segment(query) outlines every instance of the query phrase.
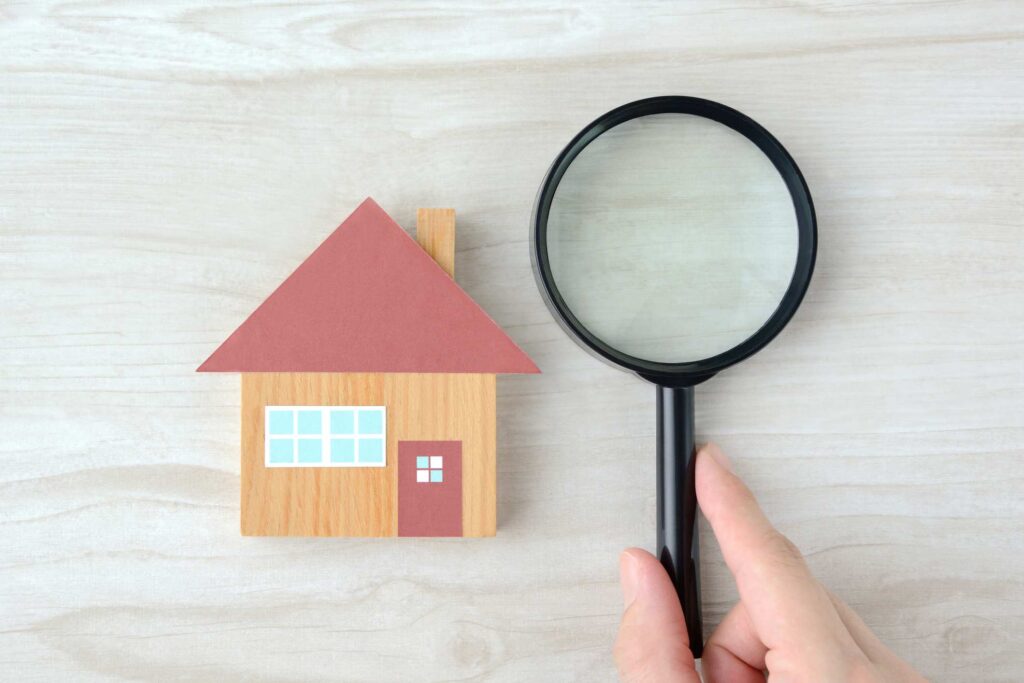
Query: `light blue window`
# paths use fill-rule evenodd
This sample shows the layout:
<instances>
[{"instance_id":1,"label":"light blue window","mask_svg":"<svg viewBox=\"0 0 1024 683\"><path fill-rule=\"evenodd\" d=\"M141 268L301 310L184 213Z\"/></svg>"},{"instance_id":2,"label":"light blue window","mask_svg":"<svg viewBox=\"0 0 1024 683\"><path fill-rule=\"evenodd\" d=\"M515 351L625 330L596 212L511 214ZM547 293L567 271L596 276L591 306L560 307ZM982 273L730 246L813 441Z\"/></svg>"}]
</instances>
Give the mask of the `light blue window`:
<instances>
[{"instance_id":1,"label":"light blue window","mask_svg":"<svg viewBox=\"0 0 1024 683\"><path fill-rule=\"evenodd\" d=\"M298 439L298 461L302 463L322 462L322 440L318 438L312 439Z\"/></svg>"},{"instance_id":2,"label":"light blue window","mask_svg":"<svg viewBox=\"0 0 1024 683\"><path fill-rule=\"evenodd\" d=\"M354 411L350 410L333 410L330 414L330 428L331 434L338 435L347 435L354 434Z\"/></svg>"},{"instance_id":3,"label":"light blue window","mask_svg":"<svg viewBox=\"0 0 1024 683\"><path fill-rule=\"evenodd\" d=\"M317 435L321 433L322 418L322 414L320 410L299 410L297 413L297 419L298 433L304 435Z\"/></svg>"},{"instance_id":4,"label":"light blue window","mask_svg":"<svg viewBox=\"0 0 1024 683\"><path fill-rule=\"evenodd\" d=\"M331 462L338 463L355 463L355 439L331 439Z\"/></svg>"},{"instance_id":5,"label":"light blue window","mask_svg":"<svg viewBox=\"0 0 1024 683\"><path fill-rule=\"evenodd\" d=\"M294 413L290 410L269 410L269 432L273 435L289 435L294 433Z\"/></svg>"},{"instance_id":6,"label":"light blue window","mask_svg":"<svg viewBox=\"0 0 1024 683\"><path fill-rule=\"evenodd\" d=\"M382 406L332 406L270 405L265 407L265 462L267 466L377 467L386 464L386 408ZM427 469L434 469L433 458L428 458Z\"/></svg>"},{"instance_id":7,"label":"light blue window","mask_svg":"<svg viewBox=\"0 0 1024 683\"><path fill-rule=\"evenodd\" d=\"M369 463L371 464L383 462L384 452L384 441L380 438L362 438L359 444L359 459L360 463Z\"/></svg>"},{"instance_id":8,"label":"light blue window","mask_svg":"<svg viewBox=\"0 0 1024 683\"><path fill-rule=\"evenodd\" d=\"M416 461L416 467L419 469L425 469L429 468L429 456L417 456Z\"/></svg>"},{"instance_id":9,"label":"light blue window","mask_svg":"<svg viewBox=\"0 0 1024 683\"><path fill-rule=\"evenodd\" d=\"M294 441L290 438L286 439L270 439L270 454L269 459L271 463L275 464L290 463L294 463Z\"/></svg>"},{"instance_id":10,"label":"light blue window","mask_svg":"<svg viewBox=\"0 0 1024 683\"><path fill-rule=\"evenodd\" d=\"M358 426L360 435L372 435L383 434L383 411L379 409L359 410L359 421Z\"/></svg>"},{"instance_id":11,"label":"light blue window","mask_svg":"<svg viewBox=\"0 0 1024 683\"><path fill-rule=\"evenodd\" d=\"M430 471L430 481L433 483L439 483L443 482L443 471L439 469L435 469Z\"/></svg>"}]
</instances>

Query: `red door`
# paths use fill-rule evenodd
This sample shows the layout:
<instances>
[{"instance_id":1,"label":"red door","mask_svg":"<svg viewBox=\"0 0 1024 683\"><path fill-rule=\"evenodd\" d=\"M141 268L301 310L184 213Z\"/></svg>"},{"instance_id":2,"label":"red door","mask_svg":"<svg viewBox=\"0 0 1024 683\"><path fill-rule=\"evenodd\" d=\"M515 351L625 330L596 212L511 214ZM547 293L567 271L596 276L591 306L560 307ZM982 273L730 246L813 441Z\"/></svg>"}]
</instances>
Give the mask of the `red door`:
<instances>
[{"instance_id":1,"label":"red door","mask_svg":"<svg viewBox=\"0 0 1024 683\"><path fill-rule=\"evenodd\" d=\"M462 506L461 441L398 441L398 536L462 536Z\"/></svg>"}]
</instances>

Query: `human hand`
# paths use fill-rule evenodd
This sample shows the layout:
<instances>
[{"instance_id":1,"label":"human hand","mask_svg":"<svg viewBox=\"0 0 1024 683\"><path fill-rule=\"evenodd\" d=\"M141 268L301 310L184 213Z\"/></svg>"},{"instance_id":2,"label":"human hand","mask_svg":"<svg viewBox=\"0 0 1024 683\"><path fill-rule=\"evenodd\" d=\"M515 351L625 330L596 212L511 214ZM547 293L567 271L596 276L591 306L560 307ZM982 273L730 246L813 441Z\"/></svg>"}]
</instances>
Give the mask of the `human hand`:
<instances>
[{"instance_id":1,"label":"human hand","mask_svg":"<svg viewBox=\"0 0 1024 683\"><path fill-rule=\"evenodd\" d=\"M824 683L840 682L925 681L920 675L883 645L851 608L829 592L811 574L798 549L769 523L749 489L733 472L723 452L710 443L697 454L696 483L698 501L720 545L725 561L735 578L740 598L705 644L701 667L706 683L764 683L766 670L773 681ZM624 681L700 683L678 599L669 577L657 559L645 551L634 548L625 551L619 559L625 607L614 656Z\"/></svg>"}]
</instances>

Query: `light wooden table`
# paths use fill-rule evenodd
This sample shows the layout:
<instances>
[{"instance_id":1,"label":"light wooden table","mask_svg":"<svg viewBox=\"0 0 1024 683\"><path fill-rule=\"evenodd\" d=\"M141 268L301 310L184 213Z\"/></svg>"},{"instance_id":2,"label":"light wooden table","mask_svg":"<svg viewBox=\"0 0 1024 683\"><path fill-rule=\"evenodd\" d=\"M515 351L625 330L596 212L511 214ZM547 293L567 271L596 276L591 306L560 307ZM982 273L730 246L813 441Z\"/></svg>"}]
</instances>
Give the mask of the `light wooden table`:
<instances>
[{"instance_id":1,"label":"light wooden table","mask_svg":"<svg viewBox=\"0 0 1024 683\"><path fill-rule=\"evenodd\" d=\"M540 177L558 150L585 123L616 104L652 94L694 94L724 101L759 119L787 145L806 174L818 210L821 243L815 280L797 318L767 350L698 389L700 436L721 442L777 524L806 552L814 571L899 653L938 681L1019 681L1024 675L1024 173L1024 7L1019 2L553 3L361 2L357 3L123 2L4 2L0 16L0 679L23 681L609 680L615 675L609 652L620 614L616 556L626 545L652 546L654 529L654 389L591 359L561 333L540 301L530 274L526 225ZM238 535L239 378L196 375L193 368L368 194L410 228L418 205L458 207L458 280L536 360L546 374L499 379L499 536L477 541L258 539ZM703 572L709 630L735 599L734 587L705 526Z\"/></svg>"}]
</instances>

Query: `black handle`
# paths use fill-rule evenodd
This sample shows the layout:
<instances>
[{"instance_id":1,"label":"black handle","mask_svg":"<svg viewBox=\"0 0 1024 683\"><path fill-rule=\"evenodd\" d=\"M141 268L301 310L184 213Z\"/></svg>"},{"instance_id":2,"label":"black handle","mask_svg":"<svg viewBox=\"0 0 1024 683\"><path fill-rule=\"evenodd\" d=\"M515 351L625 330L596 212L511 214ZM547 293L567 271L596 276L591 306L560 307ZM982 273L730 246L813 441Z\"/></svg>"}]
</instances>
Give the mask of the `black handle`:
<instances>
[{"instance_id":1,"label":"black handle","mask_svg":"<svg viewBox=\"0 0 1024 683\"><path fill-rule=\"evenodd\" d=\"M694 409L694 390L692 386L682 387L658 386L657 410L658 414L657 443L657 555L675 585L682 607L692 653L695 658L701 658L703 646L700 589L700 571L695 480Z\"/></svg>"}]
</instances>

